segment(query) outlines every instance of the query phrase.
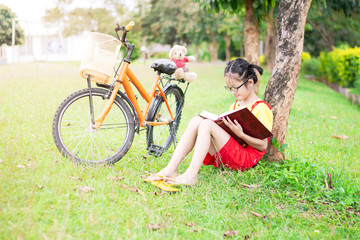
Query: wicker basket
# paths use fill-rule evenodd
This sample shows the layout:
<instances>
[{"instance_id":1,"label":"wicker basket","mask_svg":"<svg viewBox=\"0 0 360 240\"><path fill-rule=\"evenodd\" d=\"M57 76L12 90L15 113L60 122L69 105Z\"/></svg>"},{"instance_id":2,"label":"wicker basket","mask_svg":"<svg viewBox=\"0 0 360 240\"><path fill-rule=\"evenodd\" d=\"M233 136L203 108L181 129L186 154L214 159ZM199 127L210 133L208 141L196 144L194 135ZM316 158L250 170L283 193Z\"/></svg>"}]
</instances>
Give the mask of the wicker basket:
<instances>
[{"instance_id":1,"label":"wicker basket","mask_svg":"<svg viewBox=\"0 0 360 240\"><path fill-rule=\"evenodd\" d=\"M95 32L90 32L86 39L83 58L82 59L80 69L80 75L86 79L90 76L91 81L107 84L114 73L114 67L115 63L120 51L121 43L119 40L109 35L104 34Z\"/></svg>"}]
</instances>

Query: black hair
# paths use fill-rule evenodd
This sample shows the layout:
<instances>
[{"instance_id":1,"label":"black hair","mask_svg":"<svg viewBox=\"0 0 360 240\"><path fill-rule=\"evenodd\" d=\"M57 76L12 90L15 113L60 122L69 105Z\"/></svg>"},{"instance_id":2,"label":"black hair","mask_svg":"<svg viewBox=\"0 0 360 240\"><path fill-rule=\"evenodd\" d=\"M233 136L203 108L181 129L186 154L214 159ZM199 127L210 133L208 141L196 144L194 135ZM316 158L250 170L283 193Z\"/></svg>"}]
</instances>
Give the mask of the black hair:
<instances>
[{"instance_id":1,"label":"black hair","mask_svg":"<svg viewBox=\"0 0 360 240\"><path fill-rule=\"evenodd\" d=\"M259 74L262 75L263 73L263 69L259 66L252 64L251 64L247 61L241 58L236 58L236 59L229 62L228 62L226 67L224 71L224 75L231 73L235 74L236 73L238 74L241 80L253 79L254 83L256 84L258 80L258 77L255 70L256 69Z\"/></svg>"}]
</instances>

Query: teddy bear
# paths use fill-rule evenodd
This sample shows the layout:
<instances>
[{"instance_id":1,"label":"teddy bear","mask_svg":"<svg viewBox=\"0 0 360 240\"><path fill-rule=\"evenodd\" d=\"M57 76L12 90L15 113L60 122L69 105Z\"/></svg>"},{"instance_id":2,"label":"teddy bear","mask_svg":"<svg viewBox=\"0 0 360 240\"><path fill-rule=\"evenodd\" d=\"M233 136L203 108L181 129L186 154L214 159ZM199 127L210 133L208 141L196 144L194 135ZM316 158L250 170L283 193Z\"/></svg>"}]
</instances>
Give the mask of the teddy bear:
<instances>
[{"instance_id":1,"label":"teddy bear","mask_svg":"<svg viewBox=\"0 0 360 240\"><path fill-rule=\"evenodd\" d=\"M195 72L189 72L187 66L186 68L185 62L194 62L196 57L192 56L185 56L188 50L184 47L179 45L175 45L170 49L169 54L170 59L176 64L177 68L174 74L172 75L177 79L183 79L186 81L191 83L191 82L195 81L195 80L197 76Z\"/></svg>"}]
</instances>

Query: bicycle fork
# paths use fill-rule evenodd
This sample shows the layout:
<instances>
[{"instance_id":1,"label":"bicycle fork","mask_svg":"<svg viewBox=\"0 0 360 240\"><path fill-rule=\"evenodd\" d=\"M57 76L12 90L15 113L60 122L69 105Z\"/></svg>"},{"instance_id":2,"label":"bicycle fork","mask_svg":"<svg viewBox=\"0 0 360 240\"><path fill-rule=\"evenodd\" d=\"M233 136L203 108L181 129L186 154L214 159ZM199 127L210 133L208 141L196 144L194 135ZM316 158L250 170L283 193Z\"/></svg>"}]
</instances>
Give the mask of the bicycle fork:
<instances>
[{"instance_id":1,"label":"bicycle fork","mask_svg":"<svg viewBox=\"0 0 360 240\"><path fill-rule=\"evenodd\" d=\"M92 93L91 84L90 77L92 76L88 75L87 80L88 87L89 91L89 102L90 108L91 124L93 126L95 126L94 114L93 105Z\"/></svg>"}]
</instances>

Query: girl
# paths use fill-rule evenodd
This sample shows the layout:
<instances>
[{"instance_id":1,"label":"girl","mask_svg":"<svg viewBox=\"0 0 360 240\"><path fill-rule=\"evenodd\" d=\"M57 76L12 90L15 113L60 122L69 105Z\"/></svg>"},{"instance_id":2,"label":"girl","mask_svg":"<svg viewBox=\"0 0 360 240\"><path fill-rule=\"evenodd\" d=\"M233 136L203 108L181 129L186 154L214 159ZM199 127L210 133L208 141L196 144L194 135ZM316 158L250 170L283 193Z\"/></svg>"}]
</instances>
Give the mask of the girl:
<instances>
[{"instance_id":1,"label":"girl","mask_svg":"<svg viewBox=\"0 0 360 240\"><path fill-rule=\"evenodd\" d=\"M255 166L265 153L268 143L268 139L260 139L254 138L244 133L242 128L236 120L233 122L227 118L222 119L227 126L238 136L246 142L248 146L244 148L237 142L224 130L211 120L200 118L202 117L194 117L188 125L178 144L170 161L166 167L157 173L147 178L146 181L151 182L168 182L169 186L182 184L189 185L196 185L198 172L202 164L218 167L222 164L226 167L236 170L243 171ZM256 93L258 80L263 71L261 67L251 64L242 58L237 58L227 64L224 74L226 84L225 89L229 90L236 98L235 103L230 106L230 110L234 110L246 106L271 132L272 128L273 115L270 106L259 98ZM194 151L191 162L187 170L181 175L176 177L176 170L180 163L194 147Z\"/></svg>"}]
</instances>

